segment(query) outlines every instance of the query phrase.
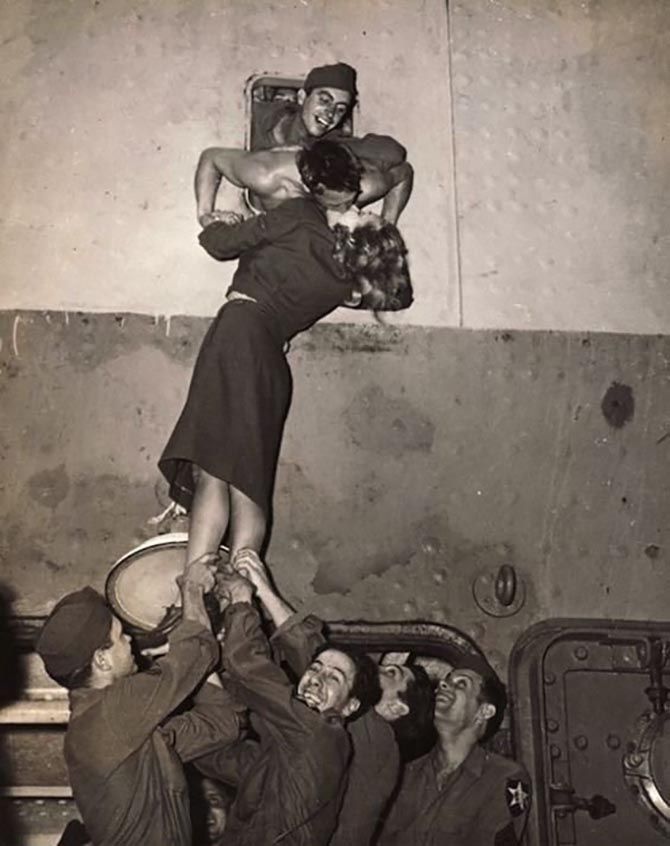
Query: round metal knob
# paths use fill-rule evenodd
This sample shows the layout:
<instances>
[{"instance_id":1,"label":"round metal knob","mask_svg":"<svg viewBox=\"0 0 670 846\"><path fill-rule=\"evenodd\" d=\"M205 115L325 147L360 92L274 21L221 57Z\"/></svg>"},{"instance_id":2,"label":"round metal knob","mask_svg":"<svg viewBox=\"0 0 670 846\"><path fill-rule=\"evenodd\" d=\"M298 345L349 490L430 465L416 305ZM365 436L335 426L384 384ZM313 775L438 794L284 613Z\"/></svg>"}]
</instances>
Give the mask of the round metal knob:
<instances>
[{"instance_id":1,"label":"round metal knob","mask_svg":"<svg viewBox=\"0 0 670 846\"><path fill-rule=\"evenodd\" d=\"M505 607L511 606L515 599L517 584L516 573L514 567L509 564L504 564L499 568L495 583L495 594L496 598L501 605Z\"/></svg>"},{"instance_id":2,"label":"round metal knob","mask_svg":"<svg viewBox=\"0 0 670 846\"><path fill-rule=\"evenodd\" d=\"M498 617L510 616L518 612L525 602L526 592L524 581L518 578L514 567L509 564L502 564L497 571L484 572L475 578L472 585L474 599L479 607L488 615Z\"/></svg>"}]
</instances>

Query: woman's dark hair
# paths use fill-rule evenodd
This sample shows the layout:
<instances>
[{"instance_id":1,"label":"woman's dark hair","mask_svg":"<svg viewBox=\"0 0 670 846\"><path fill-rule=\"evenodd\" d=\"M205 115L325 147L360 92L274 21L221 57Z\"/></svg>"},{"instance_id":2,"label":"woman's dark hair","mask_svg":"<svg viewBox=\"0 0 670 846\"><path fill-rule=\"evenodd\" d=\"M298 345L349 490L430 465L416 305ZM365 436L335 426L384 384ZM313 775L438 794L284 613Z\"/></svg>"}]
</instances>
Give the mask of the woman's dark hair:
<instances>
[{"instance_id":1,"label":"woman's dark hair","mask_svg":"<svg viewBox=\"0 0 670 846\"><path fill-rule=\"evenodd\" d=\"M320 194L324 188L337 191L359 193L363 169L361 163L344 145L328 140L318 140L308 148L304 148L297 153L296 160L297 166L303 183L311 193Z\"/></svg>"},{"instance_id":2,"label":"woman's dark hair","mask_svg":"<svg viewBox=\"0 0 670 846\"><path fill-rule=\"evenodd\" d=\"M408 713L390 723L399 749L401 760L405 762L412 760L428 752L434 745L437 737L433 722L434 710L435 688L425 669L419 665L411 665L412 677L404 691L398 693L398 698L409 707Z\"/></svg>"},{"instance_id":3,"label":"woman's dark hair","mask_svg":"<svg viewBox=\"0 0 670 846\"><path fill-rule=\"evenodd\" d=\"M413 294L407 259L407 247L396 225L376 217L372 220L362 223L352 230L337 223L333 229L335 236L334 257L341 266L346 277L352 281L354 291L362 295L359 307L376 311L394 311L407 308L413 302Z\"/></svg>"},{"instance_id":4,"label":"woman's dark hair","mask_svg":"<svg viewBox=\"0 0 670 846\"><path fill-rule=\"evenodd\" d=\"M87 664L81 667L76 669L64 676L57 676L52 674L51 676L56 683L69 690L73 690L88 687L92 673L92 667L93 655ZM94 650L103 649L108 649L112 647L111 632L111 622L110 625L110 631L104 642Z\"/></svg>"}]
</instances>

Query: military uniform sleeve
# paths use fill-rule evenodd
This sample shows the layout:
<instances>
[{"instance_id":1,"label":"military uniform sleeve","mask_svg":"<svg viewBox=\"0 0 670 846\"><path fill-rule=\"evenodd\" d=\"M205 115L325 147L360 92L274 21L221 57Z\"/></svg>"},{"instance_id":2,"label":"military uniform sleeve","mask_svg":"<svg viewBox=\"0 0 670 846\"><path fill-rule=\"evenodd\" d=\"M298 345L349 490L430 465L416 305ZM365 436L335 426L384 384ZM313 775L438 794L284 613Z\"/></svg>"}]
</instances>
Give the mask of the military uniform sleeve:
<instances>
[{"instance_id":1,"label":"military uniform sleeve","mask_svg":"<svg viewBox=\"0 0 670 846\"><path fill-rule=\"evenodd\" d=\"M218 260L236 259L242 252L269 242L271 239L268 224L267 215L263 214L248 219L238 224L228 224L221 221L213 222L203 229L199 235L199 242L209 255Z\"/></svg>"},{"instance_id":2,"label":"military uniform sleeve","mask_svg":"<svg viewBox=\"0 0 670 846\"><path fill-rule=\"evenodd\" d=\"M256 759L259 753L259 742L244 737L227 746L222 746L194 760L193 764L204 776L219 780L233 787L237 787L245 771Z\"/></svg>"},{"instance_id":3,"label":"military uniform sleeve","mask_svg":"<svg viewBox=\"0 0 670 846\"><path fill-rule=\"evenodd\" d=\"M117 681L105 691L104 714L107 726L116 738L119 755L123 757L140 746L151 732L186 699L216 664L219 656L219 645L211 633L198 623L183 620L169 636L170 649L167 655L159 660L152 670L137 673Z\"/></svg>"},{"instance_id":4,"label":"military uniform sleeve","mask_svg":"<svg viewBox=\"0 0 670 846\"><path fill-rule=\"evenodd\" d=\"M308 667L316 650L326 642L323 632L324 622L314 615L299 613L294 613L271 635L270 642L278 662L285 661L296 676L300 677Z\"/></svg>"},{"instance_id":5,"label":"military uniform sleeve","mask_svg":"<svg viewBox=\"0 0 670 846\"><path fill-rule=\"evenodd\" d=\"M338 820L338 824L329 846L369 846L377 828L380 824L392 794L397 785L400 769L399 753L392 727L372 710L348 726L353 746L353 758L348 771L348 783Z\"/></svg>"},{"instance_id":6,"label":"military uniform sleeve","mask_svg":"<svg viewBox=\"0 0 670 846\"><path fill-rule=\"evenodd\" d=\"M520 768L497 784L494 793L488 797L468 839L469 846L520 846L530 806L531 796L530 780L524 769Z\"/></svg>"},{"instance_id":7,"label":"military uniform sleeve","mask_svg":"<svg viewBox=\"0 0 670 846\"><path fill-rule=\"evenodd\" d=\"M233 743L238 737L240 728L239 713L241 708L227 691L213 684L205 683L193 698L193 706L183 713L170 718L162 725L160 730L169 744L175 749L182 762L188 762L221 746Z\"/></svg>"},{"instance_id":8,"label":"military uniform sleeve","mask_svg":"<svg viewBox=\"0 0 670 846\"><path fill-rule=\"evenodd\" d=\"M349 150L364 163L369 162L376 166L380 171L384 172L406 161L406 149L393 138L389 136L370 133L360 138L352 137L342 137L342 141Z\"/></svg>"},{"instance_id":9,"label":"military uniform sleeve","mask_svg":"<svg viewBox=\"0 0 670 846\"><path fill-rule=\"evenodd\" d=\"M228 682L233 694L251 710L263 719L265 726L276 742L285 746L301 745L305 737L322 718L293 696L293 686L282 669L272 661L269 643L262 631L259 614L254 607L246 603L237 603L228 607L224 614L223 626L226 632L222 653L223 664L228 673Z\"/></svg>"}]
</instances>

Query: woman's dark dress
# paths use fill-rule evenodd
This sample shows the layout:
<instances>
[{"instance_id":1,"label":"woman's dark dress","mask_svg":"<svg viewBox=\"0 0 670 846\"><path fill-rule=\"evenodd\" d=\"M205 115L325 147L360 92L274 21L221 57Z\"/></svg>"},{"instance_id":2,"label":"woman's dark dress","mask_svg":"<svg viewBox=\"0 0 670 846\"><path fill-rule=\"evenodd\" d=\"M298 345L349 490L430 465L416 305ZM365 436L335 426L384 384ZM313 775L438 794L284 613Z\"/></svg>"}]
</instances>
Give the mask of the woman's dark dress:
<instances>
[{"instance_id":1,"label":"woman's dark dress","mask_svg":"<svg viewBox=\"0 0 670 846\"><path fill-rule=\"evenodd\" d=\"M199 351L185 406L158 464L169 483L172 499L190 509L194 490L193 464L242 491L268 514L284 422L290 405L291 375L283 350L284 343L347 300L352 292L333 256L334 238L322 209L309 197L289 200L270 212L235 225L214 222L201 232L199 242L212 257L221 260L239 257L239 264L230 289L253 297L256 301L233 300L224 305L211 325Z\"/></svg>"}]
</instances>

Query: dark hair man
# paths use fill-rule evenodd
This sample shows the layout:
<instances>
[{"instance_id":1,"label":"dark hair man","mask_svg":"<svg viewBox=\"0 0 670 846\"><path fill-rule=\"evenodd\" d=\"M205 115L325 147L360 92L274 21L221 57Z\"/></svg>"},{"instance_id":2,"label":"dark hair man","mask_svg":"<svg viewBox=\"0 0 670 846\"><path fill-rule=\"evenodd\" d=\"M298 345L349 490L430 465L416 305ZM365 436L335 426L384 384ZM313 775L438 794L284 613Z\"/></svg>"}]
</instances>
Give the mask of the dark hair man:
<instances>
[{"instance_id":1,"label":"dark hair man","mask_svg":"<svg viewBox=\"0 0 670 846\"><path fill-rule=\"evenodd\" d=\"M380 216L395 225L402 210L392 200L393 196L390 192L408 176L410 166L405 164L392 169L382 170L362 159L345 144L324 139L316 142L307 150L300 148L289 148L251 152L239 149L214 147L205 149L199 159L194 180L198 221L203 227L217 219L228 220L215 210L215 200L222 178L236 187L248 190L255 209L269 211L288 199L307 195L310 191L321 196L321 203L325 208L344 212L354 204L363 207L385 197Z\"/></svg>"},{"instance_id":2,"label":"dark hair man","mask_svg":"<svg viewBox=\"0 0 670 846\"><path fill-rule=\"evenodd\" d=\"M186 775L189 782L191 797L191 815L193 823L193 846L225 846L225 831L228 812L234 800L234 791L227 785L215 780L202 777L190 768Z\"/></svg>"},{"instance_id":3,"label":"dark hair man","mask_svg":"<svg viewBox=\"0 0 670 846\"><path fill-rule=\"evenodd\" d=\"M516 846L520 843L530 803L529 779L523 767L511 760L485 750L480 744L495 734L503 717L506 704L505 688L489 665L473 660L472 665L454 669L439 682L436 697L434 722L438 737L436 747L426 755L408 764L403 775L401 787L382 831L379 846L436 846L447 842L452 846Z\"/></svg>"},{"instance_id":4,"label":"dark hair man","mask_svg":"<svg viewBox=\"0 0 670 846\"><path fill-rule=\"evenodd\" d=\"M328 647L314 656L295 689L283 670L272 659L269 643L262 630L260 616L253 602L253 585L244 577L237 575L219 581L219 594L228 604L223 613L223 625L226 635L222 650L226 687L249 708L252 725L260 741L246 740L199 759L195 765L206 775L237 787L236 797L226 821L226 843L232 846L269 844L282 842L326 846L334 829L344 787L351 748L344 721L375 704L380 694L375 665L367 656Z\"/></svg>"},{"instance_id":5,"label":"dark hair man","mask_svg":"<svg viewBox=\"0 0 670 846\"><path fill-rule=\"evenodd\" d=\"M397 785L401 757L406 760L427 748L426 740L432 740L433 692L431 683L423 669L394 664L381 667L374 665L382 694L373 709L359 719L352 720L348 725L353 747L353 759L349 768L348 781L336 829L330 842L332 846L368 846L390 797ZM323 635L323 623L314 616L303 617L295 614L274 588L267 569L256 553L251 550L241 550L232 565L253 583L258 598L276 628L271 640L279 656L299 675L315 648L323 650L328 648Z\"/></svg>"},{"instance_id":6,"label":"dark hair man","mask_svg":"<svg viewBox=\"0 0 670 846\"><path fill-rule=\"evenodd\" d=\"M355 68L343 63L314 67L307 75L302 87L298 92L297 103L277 101L266 105L261 115L255 117L252 129L251 150L266 149L281 146L301 145L307 140L327 136L339 127L352 110L357 96Z\"/></svg>"},{"instance_id":7,"label":"dark hair man","mask_svg":"<svg viewBox=\"0 0 670 846\"><path fill-rule=\"evenodd\" d=\"M189 796L181 764L238 737L238 716L230 698L217 684L206 684L193 696L193 707L177 716L170 715L188 698L218 662L219 645L210 631L202 594L214 585L210 562L215 556L204 556L188 565L179 580L184 618L169 636L170 652L149 671L138 673L129 638L101 595L89 586L66 596L54 608L43 626L36 648L51 678L69 689L71 715L65 738L64 753L74 797L90 838L98 846L188 846L191 842Z\"/></svg>"}]
</instances>

